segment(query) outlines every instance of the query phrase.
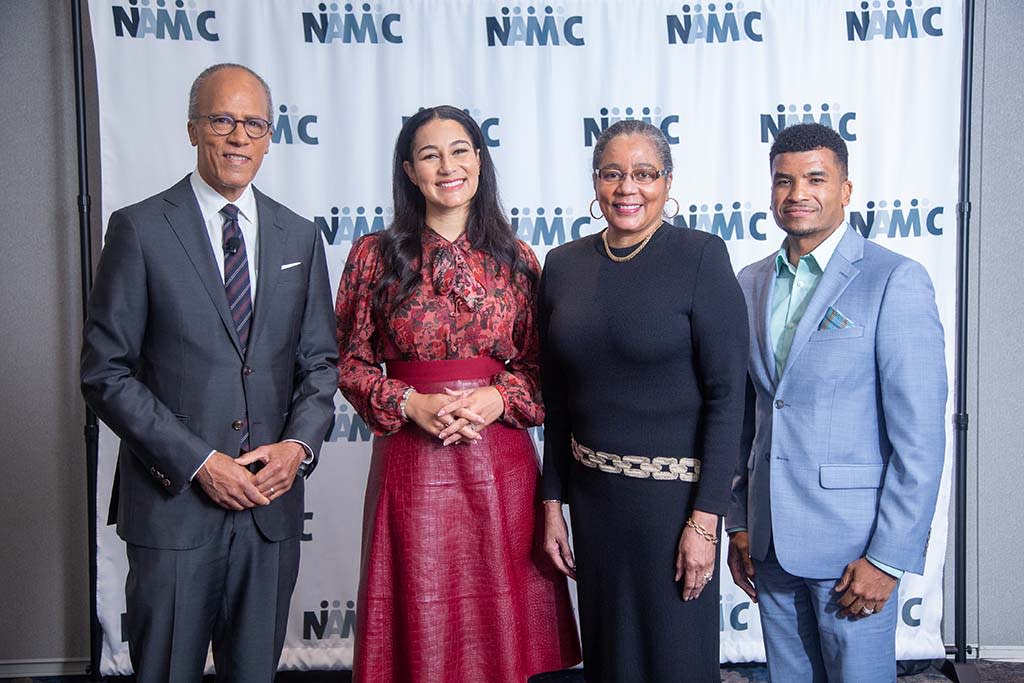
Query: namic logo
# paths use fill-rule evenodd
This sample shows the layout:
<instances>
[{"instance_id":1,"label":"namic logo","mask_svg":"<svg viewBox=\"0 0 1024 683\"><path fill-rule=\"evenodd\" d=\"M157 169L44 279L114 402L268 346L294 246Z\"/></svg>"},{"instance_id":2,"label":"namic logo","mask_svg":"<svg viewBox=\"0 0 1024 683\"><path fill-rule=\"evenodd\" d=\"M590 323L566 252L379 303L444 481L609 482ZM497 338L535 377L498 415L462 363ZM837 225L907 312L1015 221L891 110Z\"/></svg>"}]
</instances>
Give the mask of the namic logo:
<instances>
[{"instance_id":1,"label":"namic logo","mask_svg":"<svg viewBox=\"0 0 1024 683\"><path fill-rule=\"evenodd\" d=\"M128 0L127 3L117 3L112 6L114 29L116 37L144 38L150 35L157 39L180 40L192 41L197 39L212 42L219 42L219 36L212 23L217 14L211 9L197 9L196 0Z\"/></svg>"},{"instance_id":2,"label":"namic logo","mask_svg":"<svg viewBox=\"0 0 1024 683\"><path fill-rule=\"evenodd\" d=\"M906 203L899 199L888 200L871 200L866 202L864 210L848 212L849 224L868 239L939 236L943 235L943 226L939 224L939 219L944 213L944 206L934 206L926 199L913 198Z\"/></svg>"},{"instance_id":3,"label":"namic logo","mask_svg":"<svg viewBox=\"0 0 1024 683\"><path fill-rule=\"evenodd\" d=\"M489 117L483 114L481 110L476 108L463 108L462 111L472 117L479 125L484 138L485 144L489 147L494 148L500 146L500 141L499 134L497 129L500 124L500 117ZM402 125L404 125L411 116L402 116ZM422 111L425 108L421 107L418 111Z\"/></svg>"},{"instance_id":4,"label":"namic logo","mask_svg":"<svg viewBox=\"0 0 1024 683\"><path fill-rule=\"evenodd\" d=\"M319 140L314 128L318 120L317 114L304 114L300 115L298 107L281 104L279 108L279 113L273 125L272 139L273 143L288 145L298 143L309 145L319 145Z\"/></svg>"},{"instance_id":5,"label":"namic logo","mask_svg":"<svg viewBox=\"0 0 1024 683\"><path fill-rule=\"evenodd\" d=\"M923 598L919 597L915 597L907 599L903 602L901 610L901 617L903 622L910 627L915 628L921 626L921 619L915 613L915 609L923 604Z\"/></svg>"},{"instance_id":6,"label":"namic logo","mask_svg":"<svg viewBox=\"0 0 1024 683\"><path fill-rule=\"evenodd\" d=\"M938 37L943 35L943 29L935 23L941 17L942 7L930 2L919 0L874 0L870 1L864 0L859 3L860 10L845 11L847 37L848 41L869 41L879 37L886 40L925 37L924 36Z\"/></svg>"},{"instance_id":7,"label":"namic logo","mask_svg":"<svg viewBox=\"0 0 1024 683\"><path fill-rule=\"evenodd\" d=\"M531 5L524 8L520 6L502 6L499 16L487 16L486 21L487 45L491 47L498 46L514 46L518 45L533 46L565 45L578 47L586 44L582 33L583 17L579 15L566 16L561 6L556 9L549 5L539 8Z\"/></svg>"},{"instance_id":8,"label":"namic logo","mask_svg":"<svg viewBox=\"0 0 1024 683\"><path fill-rule=\"evenodd\" d=\"M590 231L584 232L592 220L591 216L585 213L579 217L575 217L571 208L556 207L550 211L544 208L515 207L510 210L511 225L518 238L533 246L557 246L579 238Z\"/></svg>"},{"instance_id":9,"label":"namic logo","mask_svg":"<svg viewBox=\"0 0 1024 683\"><path fill-rule=\"evenodd\" d=\"M346 609L342 610L342 604L340 600L328 601L324 600L320 602L320 610L303 611L303 640L321 640L334 637L344 639L354 637L356 620L355 603L349 599L345 604Z\"/></svg>"},{"instance_id":10,"label":"namic logo","mask_svg":"<svg viewBox=\"0 0 1024 683\"><path fill-rule=\"evenodd\" d=\"M733 604L734 600L731 596L719 596L719 610L720 632L724 632L728 629L729 630L740 632L748 630L750 626L750 617L749 612L752 603L748 600L742 600Z\"/></svg>"},{"instance_id":11,"label":"namic logo","mask_svg":"<svg viewBox=\"0 0 1024 683\"><path fill-rule=\"evenodd\" d=\"M302 19L304 42L324 44L338 42L345 44L402 44L403 38L398 31L401 18L400 13L385 13L379 5L372 7L370 3L326 3L322 2L317 5L317 12L302 12Z\"/></svg>"},{"instance_id":12,"label":"namic logo","mask_svg":"<svg viewBox=\"0 0 1024 683\"><path fill-rule=\"evenodd\" d=\"M763 42L763 36L761 32L762 13L758 10L745 11L743 2L734 2L716 3L712 2L704 6L700 4L683 4L681 14L670 14L666 16L668 39L669 44L721 43L742 41Z\"/></svg>"},{"instance_id":13,"label":"namic logo","mask_svg":"<svg viewBox=\"0 0 1024 683\"><path fill-rule=\"evenodd\" d=\"M669 222L677 227L703 231L719 236L726 241L749 239L760 241L766 240L766 235L761 229L760 224L767 219L768 215L766 211L752 211L751 202L734 201L730 203L719 202L712 205L705 203L688 205L686 213L682 211Z\"/></svg>"},{"instance_id":14,"label":"namic logo","mask_svg":"<svg viewBox=\"0 0 1024 683\"><path fill-rule=\"evenodd\" d=\"M816 109L810 104L805 104L800 107L794 104L778 104L775 113L760 114L761 143L766 143L774 140L781 131L791 125L806 123L817 123L833 129L847 142L857 141L857 132L852 128L856 120L856 111L842 111L840 105L823 103Z\"/></svg>"},{"instance_id":15,"label":"namic logo","mask_svg":"<svg viewBox=\"0 0 1024 683\"><path fill-rule=\"evenodd\" d=\"M611 106L613 107L602 107L599 111L599 117L584 117L583 124L584 147L591 147L603 131L616 122L623 120L638 119L656 126L661 130L670 144L677 144L681 141L676 127L679 123L680 116L676 114L663 114L660 106L624 107Z\"/></svg>"},{"instance_id":16,"label":"namic logo","mask_svg":"<svg viewBox=\"0 0 1024 683\"><path fill-rule=\"evenodd\" d=\"M327 215L318 215L313 218L315 224L322 232L328 244L333 245L338 245L355 242L364 235L384 230L393 213L393 208L378 206L372 207L358 206L354 207L346 206L340 207L332 206ZM362 419L355 415L352 425L357 419L361 425ZM349 430L349 425L346 421L345 431Z\"/></svg>"},{"instance_id":17,"label":"namic logo","mask_svg":"<svg viewBox=\"0 0 1024 683\"><path fill-rule=\"evenodd\" d=\"M349 414L349 408L348 404L342 404L335 413L334 418L324 441L331 442L345 441L350 442L369 442L372 436L372 432L365 422L357 413Z\"/></svg>"}]
</instances>

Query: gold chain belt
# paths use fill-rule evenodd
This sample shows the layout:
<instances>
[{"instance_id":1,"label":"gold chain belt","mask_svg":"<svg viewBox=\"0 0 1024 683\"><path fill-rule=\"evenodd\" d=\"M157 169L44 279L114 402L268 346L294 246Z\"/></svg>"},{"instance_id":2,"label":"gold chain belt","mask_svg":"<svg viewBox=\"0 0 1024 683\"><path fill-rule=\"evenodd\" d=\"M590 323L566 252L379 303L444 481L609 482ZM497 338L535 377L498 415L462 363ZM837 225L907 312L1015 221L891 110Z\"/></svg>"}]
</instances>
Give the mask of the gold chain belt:
<instances>
[{"instance_id":1,"label":"gold chain belt","mask_svg":"<svg viewBox=\"0 0 1024 683\"><path fill-rule=\"evenodd\" d=\"M700 477L701 461L695 458L648 457L632 455L621 456L616 454L595 450L580 444L572 436L571 445L574 458L583 465L606 473L623 475L635 478L652 478L658 480L678 480L690 482L698 482Z\"/></svg>"}]
</instances>

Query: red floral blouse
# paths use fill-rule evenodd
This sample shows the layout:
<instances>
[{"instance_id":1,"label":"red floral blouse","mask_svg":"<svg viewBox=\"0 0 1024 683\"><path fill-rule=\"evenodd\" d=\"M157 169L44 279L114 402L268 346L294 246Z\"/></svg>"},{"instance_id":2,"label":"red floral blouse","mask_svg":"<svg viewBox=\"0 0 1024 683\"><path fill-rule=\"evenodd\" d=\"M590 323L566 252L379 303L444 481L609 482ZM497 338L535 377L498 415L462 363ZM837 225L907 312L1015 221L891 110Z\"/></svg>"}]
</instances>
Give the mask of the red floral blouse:
<instances>
[{"instance_id":1,"label":"red floral blouse","mask_svg":"<svg viewBox=\"0 0 1024 683\"><path fill-rule=\"evenodd\" d=\"M385 376L380 365L387 360L441 360L489 356L505 362L507 368L491 380L504 399L505 410L500 419L511 427L524 428L541 424L545 416L539 390L536 287L530 287L521 274L519 286L513 286L507 267L501 266L491 257L471 248L465 233L451 243L430 229L422 230L423 253L420 283L398 309L388 311L386 322L375 319L372 306L373 290L383 271L378 235L366 235L353 246L341 277L336 303L340 390L377 436L397 432L403 425L399 404L408 384ZM521 257L538 276L541 268L530 246L518 241Z\"/></svg>"}]
</instances>

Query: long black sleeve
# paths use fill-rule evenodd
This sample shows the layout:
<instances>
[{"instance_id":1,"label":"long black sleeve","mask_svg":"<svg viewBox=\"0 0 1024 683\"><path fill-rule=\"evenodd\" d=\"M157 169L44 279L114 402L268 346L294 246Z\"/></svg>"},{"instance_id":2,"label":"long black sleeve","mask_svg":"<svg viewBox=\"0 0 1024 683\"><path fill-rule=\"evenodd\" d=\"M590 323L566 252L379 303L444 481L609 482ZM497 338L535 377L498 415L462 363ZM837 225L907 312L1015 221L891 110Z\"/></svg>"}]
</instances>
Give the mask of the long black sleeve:
<instances>
[{"instance_id":1,"label":"long black sleeve","mask_svg":"<svg viewBox=\"0 0 1024 683\"><path fill-rule=\"evenodd\" d=\"M541 349L540 360L541 390L545 408L543 475L541 486L541 499L567 501L567 485L571 428L567 399L567 385L560 366L552 352L552 346L547 343L548 329L552 303L545 297L546 283L549 273L546 267L542 275L539 290L539 305L538 320Z\"/></svg>"},{"instance_id":2,"label":"long black sleeve","mask_svg":"<svg viewBox=\"0 0 1024 683\"><path fill-rule=\"evenodd\" d=\"M732 475L740 445L745 404L749 338L745 300L734 274L724 242L718 238L706 241L696 278L691 316L695 365L703 399L700 424L702 469L695 505L698 510L724 515L728 508Z\"/></svg>"}]
</instances>

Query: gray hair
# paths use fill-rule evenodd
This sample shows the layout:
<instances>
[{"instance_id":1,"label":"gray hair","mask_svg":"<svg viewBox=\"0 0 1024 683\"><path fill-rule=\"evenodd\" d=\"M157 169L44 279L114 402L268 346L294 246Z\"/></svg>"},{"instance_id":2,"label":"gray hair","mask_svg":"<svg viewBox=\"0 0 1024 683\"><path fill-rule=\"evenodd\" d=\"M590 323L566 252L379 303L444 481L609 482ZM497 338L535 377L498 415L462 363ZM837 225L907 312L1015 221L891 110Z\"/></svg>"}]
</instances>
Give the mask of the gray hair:
<instances>
[{"instance_id":1,"label":"gray hair","mask_svg":"<svg viewBox=\"0 0 1024 683\"><path fill-rule=\"evenodd\" d=\"M264 90L267 101L267 119L273 121L273 107L271 91L269 86L261 76L248 67L235 63L220 63L211 66L202 71L194 80L190 91L188 106L188 119L192 120L200 116L198 109L198 101L201 88L208 79L219 71L230 68L243 70L257 80Z\"/></svg>"},{"instance_id":2,"label":"gray hair","mask_svg":"<svg viewBox=\"0 0 1024 683\"><path fill-rule=\"evenodd\" d=\"M665 136L660 128L644 121L633 119L625 119L617 122L605 129L599 136L594 146L592 168L598 169L607 145L615 137L627 135L643 135L651 142L666 172L671 174L673 167L671 150Z\"/></svg>"}]
</instances>

